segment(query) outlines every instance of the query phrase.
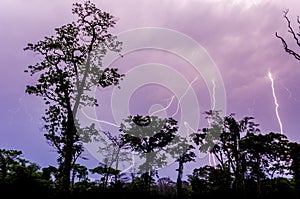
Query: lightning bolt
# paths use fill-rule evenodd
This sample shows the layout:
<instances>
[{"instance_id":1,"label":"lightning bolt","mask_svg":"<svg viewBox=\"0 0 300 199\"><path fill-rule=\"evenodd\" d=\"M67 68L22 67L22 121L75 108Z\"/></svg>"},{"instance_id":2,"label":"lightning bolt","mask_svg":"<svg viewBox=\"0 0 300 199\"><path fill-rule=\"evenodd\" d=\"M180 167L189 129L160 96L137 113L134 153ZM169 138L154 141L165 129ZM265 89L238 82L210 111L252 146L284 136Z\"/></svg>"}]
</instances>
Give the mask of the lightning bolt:
<instances>
[{"instance_id":1,"label":"lightning bolt","mask_svg":"<svg viewBox=\"0 0 300 199\"><path fill-rule=\"evenodd\" d=\"M117 124L109 122L104 120L100 120L92 117L87 114L83 109L80 109L83 115L89 119L96 122L107 124L112 126L120 128L119 127ZM135 158L133 153L132 155L132 162L127 168L123 169L120 173L124 173L132 168L135 164Z\"/></svg>"},{"instance_id":2,"label":"lightning bolt","mask_svg":"<svg viewBox=\"0 0 300 199\"><path fill-rule=\"evenodd\" d=\"M179 109L180 103L183 97L187 94L188 90L192 87L192 85L198 78L197 76L188 86L185 91L180 97L177 104L177 108L175 112L175 113L172 114L172 118L173 117L178 113Z\"/></svg>"},{"instance_id":3,"label":"lightning bolt","mask_svg":"<svg viewBox=\"0 0 300 199\"><path fill-rule=\"evenodd\" d=\"M282 83L281 82L282 87L286 90L289 95L289 98L291 98L296 102L300 102L296 99L298 98L295 98L290 90Z\"/></svg>"},{"instance_id":4,"label":"lightning bolt","mask_svg":"<svg viewBox=\"0 0 300 199\"><path fill-rule=\"evenodd\" d=\"M279 107L279 106L275 92L274 83L274 82L271 72L269 72L268 75L271 82L272 93L273 95L275 107L276 116L280 127L280 133L283 134L283 127L279 113L278 109Z\"/></svg>"},{"instance_id":5,"label":"lightning bolt","mask_svg":"<svg viewBox=\"0 0 300 199\"><path fill-rule=\"evenodd\" d=\"M106 124L119 128L119 127L121 127L116 124L103 120L99 120L95 118L93 118L86 113L83 109L80 109L83 115L87 118L93 121Z\"/></svg>"},{"instance_id":6,"label":"lightning bolt","mask_svg":"<svg viewBox=\"0 0 300 199\"><path fill-rule=\"evenodd\" d=\"M213 84L212 93L212 110L216 109L215 108L216 100L215 94L216 95L215 91L216 85L214 79L212 79L212 86ZM213 154L209 153L209 162L210 166L214 166L214 167L216 166L216 162L215 157ZM189 131L193 131L191 132L195 133L197 132L187 123L189 122L184 122L184 125L187 130L187 135L189 135ZM191 86L197 78L195 78L191 83L187 89L185 93L185 95L187 91ZM210 118L207 118L207 120L210 128L211 124ZM177 111L172 115L176 115L178 111L178 107L177 106ZM199 151L199 155L201 155L200 153ZM184 95L180 98L181 99Z\"/></svg>"},{"instance_id":7,"label":"lightning bolt","mask_svg":"<svg viewBox=\"0 0 300 199\"><path fill-rule=\"evenodd\" d=\"M175 97L175 96L174 94L171 98L170 102L169 103L165 108L152 112L153 113L149 115L152 116L155 114L168 109L171 105Z\"/></svg>"},{"instance_id":8,"label":"lightning bolt","mask_svg":"<svg viewBox=\"0 0 300 199\"><path fill-rule=\"evenodd\" d=\"M177 114L179 110L179 106L182 99L187 93L189 89L190 89L192 85L198 78L197 76L188 86L185 91L180 97L178 101L176 110L172 115L171 117L173 117ZM151 114L151 116L155 114L156 113L166 110L170 107L173 102L173 101L176 96L177 95L173 95L171 98L171 99L167 106L159 110L155 111Z\"/></svg>"},{"instance_id":9,"label":"lightning bolt","mask_svg":"<svg viewBox=\"0 0 300 199\"><path fill-rule=\"evenodd\" d=\"M215 95L215 91L216 85L214 79L212 79L212 83L213 87L212 92L212 110L215 110L216 99ZM216 167L214 166L216 166L216 162L215 157L213 154L209 153L209 162L210 166ZM209 117L207 117L207 121L210 128L211 126L211 121Z\"/></svg>"},{"instance_id":10,"label":"lightning bolt","mask_svg":"<svg viewBox=\"0 0 300 199\"><path fill-rule=\"evenodd\" d=\"M212 83L213 87L212 92L212 110L216 109L215 108L216 100L215 95L215 91L216 85L214 79L212 79Z\"/></svg>"},{"instance_id":11,"label":"lightning bolt","mask_svg":"<svg viewBox=\"0 0 300 199\"><path fill-rule=\"evenodd\" d=\"M100 120L92 117L87 114L82 108L81 110L82 114L87 118L93 121L110 125L116 127L120 128L119 127L117 124L109 122L104 120ZM198 78L197 76L188 86L185 91L180 97L178 101L176 111L172 114L172 118L173 117L177 114L179 110L179 106L181 101L188 91L192 86L192 85ZM155 111L150 115L166 110L170 107L173 102L175 96L174 94L171 98L170 102L167 105L167 106L162 109ZM127 168L120 172L123 173L127 171L133 167L135 163L135 159L133 154L132 157L132 164ZM193 130L187 122L184 122L184 124L187 130L187 136L189 136L189 130L192 130L193 132L197 132L194 130ZM213 80L213 110L215 106L215 84ZM190 143L190 140L189 141Z\"/></svg>"}]
</instances>

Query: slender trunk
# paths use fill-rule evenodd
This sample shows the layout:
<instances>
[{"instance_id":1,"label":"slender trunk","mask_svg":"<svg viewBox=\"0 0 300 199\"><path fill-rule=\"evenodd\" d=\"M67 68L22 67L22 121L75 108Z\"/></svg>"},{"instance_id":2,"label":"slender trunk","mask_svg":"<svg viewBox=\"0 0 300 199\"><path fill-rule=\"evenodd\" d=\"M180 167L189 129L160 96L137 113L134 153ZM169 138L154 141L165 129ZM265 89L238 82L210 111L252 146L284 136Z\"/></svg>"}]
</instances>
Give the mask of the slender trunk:
<instances>
[{"instance_id":1,"label":"slender trunk","mask_svg":"<svg viewBox=\"0 0 300 199\"><path fill-rule=\"evenodd\" d=\"M81 82L80 87L78 90L78 94L75 101L73 109L71 107L70 97L67 92L66 90L65 95L65 96L67 107L68 117L66 133L65 155L64 158L62 176L62 191L68 193L70 192L70 180L71 174L72 164L74 149L74 136L76 133L76 127L74 122L74 118L75 118L77 113L83 92L87 76L89 71L90 65L90 61L91 57L89 52L88 56L86 67L83 78ZM90 53L92 51L92 47L94 42L94 37L89 47L89 51Z\"/></svg>"},{"instance_id":2,"label":"slender trunk","mask_svg":"<svg viewBox=\"0 0 300 199\"><path fill-rule=\"evenodd\" d=\"M177 193L177 198L181 198L182 196L182 181L183 167L183 163L180 159L179 161L179 166L177 170L178 170L177 183L176 181Z\"/></svg>"},{"instance_id":3,"label":"slender trunk","mask_svg":"<svg viewBox=\"0 0 300 199\"><path fill-rule=\"evenodd\" d=\"M244 187L244 179L241 166L240 148L239 146L240 138L240 133L238 132L234 132L235 136L234 139L234 151L235 167L235 173L234 171L235 177L235 190L237 194L237 197L243 197L245 192Z\"/></svg>"},{"instance_id":4,"label":"slender trunk","mask_svg":"<svg viewBox=\"0 0 300 199\"><path fill-rule=\"evenodd\" d=\"M74 187L75 175L75 171L73 168L72 172L72 176L71 185L71 189L72 191Z\"/></svg>"},{"instance_id":5,"label":"slender trunk","mask_svg":"<svg viewBox=\"0 0 300 199\"><path fill-rule=\"evenodd\" d=\"M74 144L74 136L73 138L74 130L74 125L72 124L68 124L69 127L67 131L67 139L65 149L65 156L63 165L63 174L62 187L62 191L65 192L69 192L70 190L70 181L72 166L72 162L74 150L73 148ZM70 123L72 122L67 122Z\"/></svg>"},{"instance_id":6,"label":"slender trunk","mask_svg":"<svg viewBox=\"0 0 300 199\"><path fill-rule=\"evenodd\" d=\"M150 193L151 177L149 176L151 175L151 171L146 171L144 174L143 178L144 182L144 190L148 193Z\"/></svg>"},{"instance_id":7,"label":"slender trunk","mask_svg":"<svg viewBox=\"0 0 300 199\"><path fill-rule=\"evenodd\" d=\"M115 185L117 183L120 173L119 174L118 169L119 157L118 159L120 151L120 147L118 147L116 158L116 162L115 173L116 171L115 176Z\"/></svg>"},{"instance_id":8,"label":"slender trunk","mask_svg":"<svg viewBox=\"0 0 300 199\"><path fill-rule=\"evenodd\" d=\"M147 192L150 193L151 187L151 179L152 173L150 170L147 175L148 186L147 187Z\"/></svg>"},{"instance_id":9,"label":"slender trunk","mask_svg":"<svg viewBox=\"0 0 300 199\"><path fill-rule=\"evenodd\" d=\"M110 170L110 168L107 168L106 171L104 182L104 189L108 188L107 187L108 181Z\"/></svg>"}]
</instances>

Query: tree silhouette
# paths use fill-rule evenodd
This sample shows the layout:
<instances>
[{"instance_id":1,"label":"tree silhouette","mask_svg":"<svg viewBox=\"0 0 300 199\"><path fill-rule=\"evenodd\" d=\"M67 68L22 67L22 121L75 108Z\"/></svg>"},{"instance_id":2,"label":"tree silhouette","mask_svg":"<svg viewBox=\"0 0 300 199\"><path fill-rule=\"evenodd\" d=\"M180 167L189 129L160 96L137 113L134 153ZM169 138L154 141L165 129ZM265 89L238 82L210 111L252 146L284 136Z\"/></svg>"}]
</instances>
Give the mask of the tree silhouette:
<instances>
[{"instance_id":1,"label":"tree silhouette","mask_svg":"<svg viewBox=\"0 0 300 199\"><path fill-rule=\"evenodd\" d=\"M291 142L290 145L290 156L292 160L291 170L295 180L295 185L296 193L299 198L300 194L300 145L299 143Z\"/></svg>"},{"instance_id":2,"label":"tree silhouette","mask_svg":"<svg viewBox=\"0 0 300 199\"><path fill-rule=\"evenodd\" d=\"M297 32L295 31L289 18L287 15L288 15L289 10L285 10L287 11L284 11L284 17L287 23L288 33L290 33L292 37L292 38L298 47L300 47L300 32ZM275 31L275 36L280 39L283 45L284 50L289 54L291 55L296 59L300 61L300 54L295 50L290 47L289 46L287 41L281 36L276 32ZM298 15L297 19L298 27L298 31L299 31L300 25L300 20Z\"/></svg>"},{"instance_id":3,"label":"tree silhouette","mask_svg":"<svg viewBox=\"0 0 300 199\"><path fill-rule=\"evenodd\" d=\"M104 137L100 136L96 137L97 141L97 143L101 143L98 150L103 155L103 159L101 163L101 165L102 163L105 167L110 168L111 171L115 170L116 171L121 169L118 167L125 166L121 163L123 163L127 165L132 161L132 157L130 153L127 151L122 149L124 144L123 142L118 135L114 135L108 131L102 131L102 133L107 137ZM118 180L119 176L121 173L121 171L117 172L114 172L115 176L114 175L115 184ZM106 180L107 182L109 173L107 173Z\"/></svg>"},{"instance_id":4,"label":"tree silhouette","mask_svg":"<svg viewBox=\"0 0 300 199\"><path fill-rule=\"evenodd\" d=\"M293 160L293 164L292 167L296 184L296 190L299 197L300 194L300 167L299 158L296 157L299 157L299 147L297 147L297 143L295 143L291 145L291 156ZM298 26L297 31L294 28L291 21L288 16L288 14L289 10L285 10L283 15L287 23L287 30L290 34L292 38L295 43L296 47L300 47L300 18L298 15L297 17L297 21L296 21ZM286 39L285 39L276 32L275 31L275 36L280 39L283 45L284 50L289 54L293 56L296 60L300 61L300 53L295 49L291 48Z\"/></svg>"},{"instance_id":5,"label":"tree silhouette","mask_svg":"<svg viewBox=\"0 0 300 199\"><path fill-rule=\"evenodd\" d=\"M270 133L264 135L260 134L256 134L249 132L242 138L240 146L242 151L244 155L245 166L245 170L246 178L251 181L256 182L256 192L258 197L260 197L262 193L261 188L261 181L268 179L272 179L276 176L286 176L289 171L290 163L288 143L287 137L283 134L270 132Z\"/></svg>"},{"instance_id":6,"label":"tree silhouette","mask_svg":"<svg viewBox=\"0 0 300 199\"><path fill-rule=\"evenodd\" d=\"M89 179L88 178L88 170L86 166L78 164L75 164L72 172L72 179L71 183L72 189L73 189L75 181L75 178L76 176L79 182L85 180Z\"/></svg>"},{"instance_id":7,"label":"tree silhouette","mask_svg":"<svg viewBox=\"0 0 300 199\"><path fill-rule=\"evenodd\" d=\"M254 117L244 117L240 120L236 119L234 113L222 118L217 112L209 111L205 113L208 114L211 120L210 127L204 128L200 131L192 135L194 142L198 145L201 152L208 152L214 154L217 159L217 165L213 168L209 167L196 169L190 177L190 181L197 187L201 187L205 190L211 191L217 186L221 186L224 190L229 188L228 185L232 185L232 188L237 197L243 196L244 197L248 196L260 198L264 195L269 187L275 188L278 181L280 177L288 176L291 171L291 160L294 158L297 163L297 150L289 142L286 136L282 134L272 132L265 134L261 134L257 123L253 122ZM223 182L216 179L212 176L223 176ZM219 175L213 175L216 171ZM217 138L218 132L221 132Z\"/></svg>"},{"instance_id":8,"label":"tree silhouette","mask_svg":"<svg viewBox=\"0 0 300 199\"><path fill-rule=\"evenodd\" d=\"M232 178L232 174L228 171L230 170L225 171L218 165L214 167L212 166L206 165L206 166L194 169L192 174L188 175L188 179L191 184L193 190L195 195L207 195L211 194L213 196L219 195L221 193L228 195L229 191L230 189L231 191Z\"/></svg>"},{"instance_id":9,"label":"tree silhouette","mask_svg":"<svg viewBox=\"0 0 300 199\"><path fill-rule=\"evenodd\" d=\"M102 184L104 189L106 189L108 184L109 177L118 175L120 172L120 171L113 168L109 167L105 164L99 164L101 165L89 170L93 173L96 173L100 175L101 176L100 181L104 184Z\"/></svg>"},{"instance_id":10,"label":"tree silhouette","mask_svg":"<svg viewBox=\"0 0 300 199\"><path fill-rule=\"evenodd\" d=\"M136 115L134 116L128 116L121 125L120 128L121 133L120 138L124 144L123 143L123 148L127 148L138 154L141 159L144 159L144 162L140 165L138 169L142 172L142 175L145 180L146 189L150 192L151 177L156 173L155 170L163 167L166 163L166 158L167 158L164 154L160 154L159 151L165 147L167 147L175 137L177 130L178 130L177 121L171 118L160 118L156 116L148 116Z\"/></svg>"},{"instance_id":11,"label":"tree silhouette","mask_svg":"<svg viewBox=\"0 0 300 199\"><path fill-rule=\"evenodd\" d=\"M93 96L89 96L86 92L97 86L105 87L118 84L124 75L119 74L117 68L105 68L102 65L102 59L106 54L108 50L116 52L119 52L121 43L108 31L115 26L115 20L112 15L99 9L89 1L82 3L74 3L72 13L77 16L77 20L55 29L55 35L46 37L35 44L29 43L24 50L29 50L40 55L41 61L29 66L27 71L31 76L40 74L36 85L28 85L26 88L26 93L42 97L46 105L45 114L42 118L45 124L44 127L46 131L45 136L47 140L56 150L59 156L58 158L60 187L62 191L69 192L70 188L70 184L71 172L76 161L83 151L83 147L81 137L85 136L81 133L92 135L98 133L94 125L81 127L80 123L76 117L78 111L81 106L98 106L97 100Z\"/></svg>"},{"instance_id":12,"label":"tree silhouette","mask_svg":"<svg viewBox=\"0 0 300 199\"><path fill-rule=\"evenodd\" d=\"M38 194L47 194L49 197L53 192L52 185L52 181L49 174L43 169L41 172L40 167L37 163L34 163L22 157L23 155L22 151L14 150L0 149L0 179L1 177L0 186L0 195L8 195L11 197L17 196L21 194L25 197L33 194L37 195Z\"/></svg>"},{"instance_id":13,"label":"tree silhouette","mask_svg":"<svg viewBox=\"0 0 300 199\"><path fill-rule=\"evenodd\" d=\"M183 197L182 188L182 180L183 174L184 164L188 162L195 161L195 157L196 157L195 153L192 150L195 148L191 145L188 145L186 139L182 139L179 143L180 146L181 144L181 149L183 152L176 160L177 163L178 161L178 166L177 170L178 172L176 184L177 192L177 198L181 198Z\"/></svg>"},{"instance_id":14,"label":"tree silhouette","mask_svg":"<svg viewBox=\"0 0 300 199\"><path fill-rule=\"evenodd\" d=\"M245 184L244 180L245 172L245 154L243 154L243 151L240 146L242 136L243 136L249 133L255 133L259 132L258 125L252 121L255 118L251 117L245 117L240 120L236 119L234 114L231 114L222 118L218 111L209 111L204 113L211 119L210 125L208 128L204 128L199 132L192 135L194 142L198 145L201 152L208 152L214 154L218 161L224 173L228 172L228 171L232 172L234 177L233 186L237 195L243 194L245 189Z\"/></svg>"},{"instance_id":15,"label":"tree silhouette","mask_svg":"<svg viewBox=\"0 0 300 199\"><path fill-rule=\"evenodd\" d=\"M18 159L19 161L21 154L22 156L22 151L16 150L12 150L0 149L0 170L1 184L5 185L9 172L10 171L12 166L18 163Z\"/></svg>"}]
</instances>

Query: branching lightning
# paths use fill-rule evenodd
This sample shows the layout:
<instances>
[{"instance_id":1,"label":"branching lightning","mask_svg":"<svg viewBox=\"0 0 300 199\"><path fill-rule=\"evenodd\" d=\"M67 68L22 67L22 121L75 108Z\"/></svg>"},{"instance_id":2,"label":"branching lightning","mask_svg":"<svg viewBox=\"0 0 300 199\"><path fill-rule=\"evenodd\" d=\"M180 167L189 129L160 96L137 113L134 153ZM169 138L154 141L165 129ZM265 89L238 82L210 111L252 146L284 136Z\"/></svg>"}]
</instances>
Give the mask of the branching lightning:
<instances>
[{"instance_id":1,"label":"branching lightning","mask_svg":"<svg viewBox=\"0 0 300 199\"><path fill-rule=\"evenodd\" d=\"M187 93L189 89L190 89L192 85L198 78L197 76L188 86L185 91L180 97L178 101L176 110L172 115L171 117L173 117L178 113L180 105L180 103L182 99ZM152 112L151 116L162 111L164 111L168 109L171 105L172 104L174 99L176 95L173 95L171 98L171 99L167 106L163 108L156 111Z\"/></svg>"},{"instance_id":2,"label":"branching lightning","mask_svg":"<svg viewBox=\"0 0 300 199\"><path fill-rule=\"evenodd\" d=\"M192 128L189 124L188 122L184 121L184 125L187 131L186 132L186 136L189 137L190 137L190 131L193 133L197 133L197 131ZM190 142L190 139L189 140Z\"/></svg>"},{"instance_id":3,"label":"branching lightning","mask_svg":"<svg viewBox=\"0 0 300 199\"><path fill-rule=\"evenodd\" d=\"M216 109L215 108L216 100L215 95L216 95L215 91L216 85L214 80L212 78L212 86L213 84L212 93L212 110ZM184 125L187 130L187 135L189 138L190 133L188 132L198 133L188 124L185 120ZM209 153L208 159L209 157L209 162L210 166L216 166L216 162L215 157L213 154ZM187 91L191 86L197 78L195 78L191 83L187 89L184 95L182 95L180 99L187 93ZM211 122L208 117L207 120L210 128L211 125ZM177 106L177 111L172 115L176 115L178 111L178 107ZM201 156L200 151L199 152L199 156ZM179 101L180 103L180 100Z\"/></svg>"},{"instance_id":4,"label":"branching lightning","mask_svg":"<svg viewBox=\"0 0 300 199\"><path fill-rule=\"evenodd\" d=\"M173 117L178 113L180 106L181 101L186 94L187 94L189 89L191 88L193 83L199 78L197 76L188 86L178 100L177 105L176 111L172 114L172 118ZM82 114L87 118L93 121L109 125L120 128L119 127L117 124L109 122L104 120L100 120L92 117L87 114L82 108L81 110ZM172 104L176 95L173 95L171 98L170 102L167 105L167 106L159 110L152 112L151 115L153 115L162 111L164 111L168 109ZM189 122L184 122L184 126L186 127L187 131L186 130L187 135L185 136L189 137L191 137L190 136L189 132L191 131L195 133L197 132L187 123ZM216 108L215 107L215 83L212 79L213 88L212 105L212 109ZM129 167L120 172L123 173L127 171L132 168L135 164L135 159L133 153L132 156L132 163ZM190 141L192 140L188 139L189 142L192 142ZM211 163L211 160L210 161ZM214 162L215 164L215 161Z\"/></svg>"},{"instance_id":5,"label":"branching lightning","mask_svg":"<svg viewBox=\"0 0 300 199\"><path fill-rule=\"evenodd\" d=\"M188 86L185 91L180 97L177 104L177 108L176 111L172 114L172 118L173 117L178 113L180 105L182 98L186 95L188 91L192 86L192 85L198 78L197 76Z\"/></svg>"},{"instance_id":6,"label":"branching lightning","mask_svg":"<svg viewBox=\"0 0 300 199\"><path fill-rule=\"evenodd\" d=\"M295 102L299 102L299 100L296 100L298 99L294 97L292 93L285 85L281 83L282 87L286 90L289 95L289 98L292 98Z\"/></svg>"},{"instance_id":7,"label":"branching lightning","mask_svg":"<svg viewBox=\"0 0 300 199\"><path fill-rule=\"evenodd\" d=\"M82 114L87 118L93 121L101 123L110 125L116 127L120 128L119 127L118 125L104 120L100 120L92 117L87 114L82 108L81 110ZM180 97L177 104L177 108L175 112L175 113L172 114L172 118L173 117L177 114L179 110L179 106L182 99L185 96L192 85L198 78L197 76L188 86L185 91ZM162 111L164 111L168 109L171 105L172 104L175 97L175 95L174 94L171 98L170 102L167 105L167 106L162 109L152 112L151 115L153 115ZM132 164L127 168L122 171L122 173L127 171L134 166L135 162L134 156L133 154L132 160ZM185 121L185 126L187 125L189 126Z\"/></svg>"},{"instance_id":8,"label":"branching lightning","mask_svg":"<svg viewBox=\"0 0 300 199\"><path fill-rule=\"evenodd\" d=\"M167 106L162 109L160 109L156 111L152 112L153 113L149 115L152 116L153 116L153 115L162 111L164 111L168 109L171 105L175 97L175 96L176 95L172 96L170 101Z\"/></svg>"},{"instance_id":9,"label":"branching lightning","mask_svg":"<svg viewBox=\"0 0 300 199\"><path fill-rule=\"evenodd\" d=\"M213 87L212 92L212 110L215 110L215 105L216 101L215 92L216 85L214 79L212 79L212 83ZM209 153L209 162L210 166L216 167L214 166L216 166L216 162L215 157L212 153ZM211 126L211 122L209 118L207 118L207 119L209 126L210 128Z\"/></svg>"},{"instance_id":10,"label":"branching lightning","mask_svg":"<svg viewBox=\"0 0 300 199\"><path fill-rule=\"evenodd\" d=\"M274 82L271 72L269 72L268 75L271 82L272 93L273 95L275 107L276 116L280 127L280 133L283 134L283 127L279 113L278 109L279 107L279 106L275 92L274 83Z\"/></svg>"},{"instance_id":11,"label":"branching lightning","mask_svg":"<svg viewBox=\"0 0 300 199\"><path fill-rule=\"evenodd\" d=\"M93 121L106 124L116 127L120 128L119 127L119 126L113 123L107 121L101 120L99 120L95 118L93 118L88 115L87 114L83 109L80 109L83 115L87 118Z\"/></svg>"},{"instance_id":12,"label":"branching lightning","mask_svg":"<svg viewBox=\"0 0 300 199\"><path fill-rule=\"evenodd\" d=\"M119 128L120 127L116 124L103 120L99 120L95 118L90 117L83 109L80 109L83 115L89 119L96 122L107 124L112 126L117 127ZM131 169L135 164L135 158L133 153L132 155L132 163L127 168L123 169L120 173L124 173Z\"/></svg>"}]
</instances>

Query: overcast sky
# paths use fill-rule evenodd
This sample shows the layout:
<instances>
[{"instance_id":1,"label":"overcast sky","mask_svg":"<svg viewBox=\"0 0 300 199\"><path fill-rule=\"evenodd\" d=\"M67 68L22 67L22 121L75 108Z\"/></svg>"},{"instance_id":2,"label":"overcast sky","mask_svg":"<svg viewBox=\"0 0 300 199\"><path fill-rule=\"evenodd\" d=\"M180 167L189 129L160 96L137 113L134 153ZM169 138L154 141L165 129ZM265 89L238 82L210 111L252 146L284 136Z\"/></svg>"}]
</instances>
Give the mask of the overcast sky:
<instances>
[{"instance_id":1,"label":"overcast sky","mask_svg":"<svg viewBox=\"0 0 300 199\"><path fill-rule=\"evenodd\" d=\"M93 2L101 9L110 13L116 17L117 21L116 27L110 31L114 34L121 35L127 31L131 31L137 28L154 27L172 31L184 39L189 39L200 46L205 56L210 58L214 64L214 72L218 87L216 96L225 109L226 114L235 113L237 119L247 116L253 116L260 127L262 133L275 132L280 132L280 128L268 73L271 72L274 82L274 86L279 106L277 110L282 124L283 132L292 141L299 141L300 87L300 67L299 62L285 52L279 39L275 37L275 31L285 38L291 46L295 46L293 39L287 31L286 21L283 17L283 11L289 9L288 15L294 28L299 30L296 22L300 9L299 0L158 0L94 0ZM39 59L31 53L22 51L27 43L37 41L54 33L55 28L74 20L71 10L73 1L67 0L54 0L50 1L34 0L2 0L0 8L0 54L0 87L2 91L1 100L0 148L23 150L25 157L44 166L55 163L55 154L41 133L43 109L42 99L24 94L26 84L33 84L36 80L23 72L29 64L33 64ZM137 52L129 53L121 59L116 60L113 64L130 77L121 84L121 90L116 92L117 96L122 98L128 85L132 82L137 83L135 89L126 105L131 113L145 113L165 108L169 105L171 109L163 113L169 116L176 111L177 104L181 104L180 95L187 104L181 107L180 113L184 113L184 109L200 111L200 115L211 107L213 102L212 83L196 72L193 65L180 57L167 51L175 49L145 49ZM100 89L96 91L101 104L98 118L114 123L111 109L116 109L118 114L119 107L113 107L118 101L111 100L111 90ZM152 79L156 83L168 77L170 81L179 82L174 88L167 84L142 84L135 79L138 75L130 72L139 72L135 67L140 67L140 77ZM170 36L170 38L160 38L159 45L171 41L174 45L179 42ZM146 74L147 67L154 70L165 67L169 70L163 76L157 71L151 71ZM141 38L134 37L135 32L124 41L129 42L136 40L140 42ZM182 54L190 52L189 46L177 46L182 50ZM194 102L188 95L195 96L197 107L192 106ZM206 123L200 122L199 128L205 127ZM184 78L184 83L180 83L180 78ZM91 158L92 165L96 162ZM172 95L178 98L172 100ZM182 95L186 90L187 96Z\"/></svg>"}]
</instances>

